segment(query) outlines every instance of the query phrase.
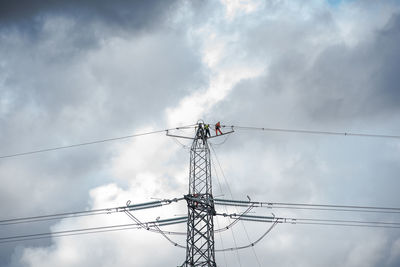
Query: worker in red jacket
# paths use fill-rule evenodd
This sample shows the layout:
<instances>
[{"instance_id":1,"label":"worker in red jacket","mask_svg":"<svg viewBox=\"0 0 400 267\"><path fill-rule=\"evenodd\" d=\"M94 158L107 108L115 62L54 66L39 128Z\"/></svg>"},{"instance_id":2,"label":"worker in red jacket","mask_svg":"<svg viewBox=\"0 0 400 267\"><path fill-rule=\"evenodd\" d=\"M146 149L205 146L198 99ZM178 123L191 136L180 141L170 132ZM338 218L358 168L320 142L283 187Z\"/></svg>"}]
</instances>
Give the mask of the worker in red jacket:
<instances>
[{"instance_id":1,"label":"worker in red jacket","mask_svg":"<svg viewBox=\"0 0 400 267\"><path fill-rule=\"evenodd\" d=\"M215 125L216 136L217 134L218 136L218 132L222 135L223 134L220 129L221 126L219 120Z\"/></svg>"}]
</instances>

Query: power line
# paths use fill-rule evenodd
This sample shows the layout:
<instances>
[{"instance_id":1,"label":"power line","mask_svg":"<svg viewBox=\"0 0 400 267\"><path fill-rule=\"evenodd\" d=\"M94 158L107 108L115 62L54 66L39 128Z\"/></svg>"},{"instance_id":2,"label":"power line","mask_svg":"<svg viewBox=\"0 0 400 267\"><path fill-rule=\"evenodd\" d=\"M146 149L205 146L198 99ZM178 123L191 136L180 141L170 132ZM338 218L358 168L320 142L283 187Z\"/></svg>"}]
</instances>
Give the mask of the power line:
<instances>
[{"instance_id":1,"label":"power line","mask_svg":"<svg viewBox=\"0 0 400 267\"><path fill-rule=\"evenodd\" d=\"M361 137L389 138L394 139L400 139L400 135L395 135L377 134L363 133L341 132L329 131L311 130L295 129L273 128L261 127L239 126L233 125L229 126L225 125L220 126L223 127L228 127L236 129L249 130L257 130L275 132L295 133L308 134L330 135L348 136Z\"/></svg>"},{"instance_id":2,"label":"power line","mask_svg":"<svg viewBox=\"0 0 400 267\"><path fill-rule=\"evenodd\" d=\"M214 154L222 175L227 186L231 198L233 198L233 195L228 182L225 176L221 165L219 161L216 153L214 148L212 144L210 142L210 146L212 149L212 151ZM237 259L240 267L242 267L240 255L238 250L235 250ZM230 228L233 240L235 247L238 247L237 244L234 232L232 228ZM217 171L214 165L213 163L213 165L214 169L217 176L218 177ZM222 186L221 188L221 194L222 192ZM227 209L225 206L225 210L227 211ZM227 140L226 138L225 140Z\"/></svg>"},{"instance_id":3,"label":"power line","mask_svg":"<svg viewBox=\"0 0 400 267\"><path fill-rule=\"evenodd\" d=\"M254 244L260 241L263 237L261 239L256 242L251 243L252 245L245 246L239 247L236 245L236 241L234 237L235 248L226 249L223 251L233 250L237 250L246 248L251 247L256 260L259 266L261 266L261 265L256 252L254 248ZM229 192L232 198L233 198L233 195L228 183L227 182L226 178L221 165L219 161L213 145L211 145L212 150L214 154L220 168L222 174L226 183L228 186ZM244 229L248 242L251 242L246 228L243 222L244 221L241 221L243 229ZM243 214L246 214L252 208L251 204L249 207ZM267 232L264 236L274 227L273 225ZM224 142L226 141L229 136L227 136ZM233 229L231 229L232 233L233 236ZM239 263L240 261L240 256L239 258ZM232 223L236 223L235 221ZM219 251L221 250L217 250L215 251Z\"/></svg>"},{"instance_id":4,"label":"power line","mask_svg":"<svg viewBox=\"0 0 400 267\"><path fill-rule=\"evenodd\" d=\"M251 206L255 207L293 209L319 210L332 211L362 212L383 213L400 213L400 208L396 207L387 207L369 206L347 205L316 204L306 203L296 203L274 202L266 202L246 201L236 200L218 199L214 199L216 205L223 205L232 206L247 207Z\"/></svg>"},{"instance_id":5,"label":"power line","mask_svg":"<svg viewBox=\"0 0 400 267\"><path fill-rule=\"evenodd\" d=\"M126 224L105 226L94 227L88 228L74 229L57 231L53 232L37 233L31 234L2 237L0 239L0 244L4 243L15 242L48 238L67 236L76 235L81 235L86 234L107 232L116 231L135 229L140 229L143 227L137 223L130 224ZM165 219L153 221L146 222L142 223L149 227L158 227L182 223L186 223L186 220L182 220L182 218L173 218L169 219Z\"/></svg>"},{"instance_id":6,"label":"power line","mask_svg":"<svg viewBox=\"0 0 400 267\"><path fill-rule=\"evenodd\" d=\"M109 214L121 212L125 212L127 210L139 210L159 207L183 200L183 198L175 198L173 199L167 199L155 201L141 203L135 204L130 204L129 200L126 206L122 206L110 208L106 208L98 209L83 211L77 211L60 213L43 215L38 216L24 217L0 220L0 226L5 225L17 224L51 220L69 218L96 215Z\"/></svg>"},{"instance_id":7,"label":"power line","mask_svg":"<svg viewBox=\"0 0 400 267\"><path fill-rule=\"evenodd\" d=\"M124 224L122 225L118 225L106 226L96 227L77 229L65 230L52 232L38 233L22 235L3 237L0 238L0 243L19 241L25 240L27 238L32 239L36 239L40 237L43 238L47 238L59 235L66 235L72 233L89 233L90 231L99 230L103 230L121 228L126 227L139 226L135 224Z\"/></svg>"},{"instance_id":8,"label":"power line","mask_svg":"<svg viewBox=\"0 0 400 267\"><path fill-rule=\"evenodd\" d=\"M366 212L383 213L400 213L400 208L390 207L363 206L349 205L337 205L315 204L272 202L265 202L247 201L223 199L214 199L216 205L243 207L249 208L245 212L237 214L238 218L231 224L220 229L214 230L217 232L223 231L230 228L237 223L240 218L248 213L250 209L257 207L272 208L285 208L321 210L334 211ZM36 216L7 219L0 220L0 226L15 224L36 222L50 220L70 218L85 216L111 214L120 212L124 212L127 210L139 210L159 207L183 200L185 198L175 198L173 199L167 199L156 201L147 202L123 206L82 211L77 211L44 215Z\"/></svg>"},{"instance_id":9,"label":"power line","mask_svg":"<svg viewBox=\"0 0 400 267\"><path fill-rule=\"evenodd\" d=\"M26 217L16 218L10 219L0 220L0 226L3 225L7 225L25 223L52 220L68 218L84 216L98 215L105 214L109 214L113 213L118 212L118 209L123 208L125 207L115 207L117 208L112 208L100 209L84 211L66 212L64 213L52 214L36 216Z\"/></svg>"},{"instance_id":10,"label":"power line","mask_svg":"<svg viewBox=\"0 0 400 267\"><path fill-rule=\"evenodd\" d=\"M154 134L173 130L178 130L190 128L194 125L186 125L188 126L184 126L167 129L153 131L135 134L124 136L112 138L103 139L74 144L62 146L48 148L29 151L5 155L0 156L0 159L7 158L22 156L34 154L59 150L78 147L96 144L126 139L137 137Z\"/></svg>"},{"instance_id":11,"label":"power line","mask_svg":"<svg viewBox=\"0 0 400 267\"><path fill-rule=\"evenodd\" d=\"M12 221L8 222L0 223L0 226L11 225L26 223L40 222L45 221L57 220L70 218L83 217L97 215L102 215L114 213L115 211L110 212L106 211L108 212L91 213L83 214L74 214L62 216L52 216L41 218L34 219L20 220Z\"/></svg>"},{"instance_id":12,"label":"power line","mask_svg":"<svg viewBox=\"0 0 400 267\"><path fill-rule=\"evenodd\" d=\"M222 249L224 249L224 245L222 237L222 234L220 232L218 233L220 240ZM226 255L225 251L223 251L223 255L224 263L225 267L227 267L227 262ZM218 219L218 217L216 217L216 221L218 228L220 227Z\"/></svg>"},{"instance_id":13,"label":"power line","mask_svg":"<svg viewBox=\"0 0 400 267\"><path fill-rule=\"evenodd\" d=\"M96 144L126 139L142 136L164 132L174 130L188 129L195 125L188 125L184 126L141 133L118 137L97 140L74 144L62 146L41 149L23 152L11 154L1 155L0 159L9 158L28 155L47 152L65 149L78 147ZM277 132L312 134L336 135L363 137L393 138L400 139L400 135L367 134L363 133L340 132L324 131L311 130L291 129L276 128L258 127L241 126L233 125L229 126L225 125L220 126L223 127L229 127L237 129L248 130L257 130Z\"/></svg>"},{"instance_id":14,"label":"power line","mask_svg":"<svg viewBox=\"0 0 400 267\"><path fill-rule=\"evenodd\" d=\"M215 251L219 252L223 251L227 251L240 250L251 247L254 248L255 245L259 242L275 227L278 222L277 219L266 231L266 232L261 235L258 239L252 242L248 241L251 242L247 245L237 246L235 242L235 247L228 248L222 249L216 249ZM258 257L256 258L258 262L259 263Z\"/></svg>"},{"instance_id":15,"label":"power line","mask_svg":"<svg viewBox=\"0 0 400 267\"><path fill-rule=\"evenodd\" d=\"M111 232L126 230L139 229L141 228L137 226L131 226L133 227L121 228L112 229L100 230L92 231L77 233L70 233L55 235L51 235L38 237L24 238L12 240L0 241L0 244L7 243L36 240L43 239L54 238L68 236L82 235L98 233Z\"/></svg>"},{"instance_id":16,"label":"power line","mask_svg":"<svg viewBox=\"0 0 400 267\"><path fill-rule=\"evenodd\" d=\"M104 226L77 229L65 230L53 232L28 234L5 237L0 237L0 244L4 243L25 241L48 238L67 236L80 235L107 232L137 229L143 229L143 225L145 225L147 230L154 227L158 230L152 231L164 234L168 234L169 232L160 230L159 227L178 224L186 222L186 217L177 217L179 218L174 218L145 222L141 222L132 224L128 224ZM264 216L237 214L224 214L216 214L216 215L245 221L269 223L275 224L278 223L294 224L299 225L301 224L308 225L344 226L349 227L362 227L385 228L400 228L400 222L371 221L351 220L341 220L312 218L300 218L280 217ZM257 243L252 241L252 244L241 247L236 245L232 248L226 248L218 251L237 250L253 246ZM263 235L257 242L262 239L266 235Z\"/></svg>"},{"instance_id":17,"label":"power line","mask_svg":"<svg viewBox=\"0 0 400 267\"><path fill-rule=\"evenodd\" d=\"M283 224L303 224L326 225L347 226L360 227L367 227L390 228L400 228L400 222L373 221L349 220L328 219L314 218L303 218L281 217L270 216L250 215L240 215L240 217L235 213L233 214L216 214L221 216L228 217L231 219L239 218L239 220L258 222L270 223L275 222Z\"/></svg>"}]
</instances>

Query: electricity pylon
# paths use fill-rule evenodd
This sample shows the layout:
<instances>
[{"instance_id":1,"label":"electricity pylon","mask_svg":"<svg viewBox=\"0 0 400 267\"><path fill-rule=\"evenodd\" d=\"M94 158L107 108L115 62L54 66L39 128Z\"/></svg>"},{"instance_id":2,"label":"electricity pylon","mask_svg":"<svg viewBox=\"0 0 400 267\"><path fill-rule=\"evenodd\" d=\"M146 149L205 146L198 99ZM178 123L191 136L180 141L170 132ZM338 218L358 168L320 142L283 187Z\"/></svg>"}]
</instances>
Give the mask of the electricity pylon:
<instances>
[{"instance_id":1,"label":"electricity pylon","mask_svg":"<svg viewBox=\"0 0 400 267\"><path fill-rule=\"evenodd\" d=\"M215 212L212 191L210 152L207 140L204 136L201 128L199 128L190 150L189 194L185 196L188 208L187 235L186 262L184 266L193 267L201 266L212 267L216 266L215 259L214 227L213 218Z\"/></svg>"},{"instance_id":2,"label":"electricity pylon","mask_svg":"<svg viewBox=\"0 0 400 267\"><path fill-rule=\"evenodd\" d=\"M196 133L194 138L167 134L169 136L193 139L190 151L189 191L187 195L184 196L187 202L188 211L187 230L186 253L186 259L182 266L187 267L216 267L215 256L214 227L213 217L216 213L214 206L214 201L212 192L211 169L211 164L210 151L207 139L217 137L215 136L207 136L204 127L204 123L198 123L195 131ZM233 131L224 134L232 133Z\"/></svg>"}]
</instances>

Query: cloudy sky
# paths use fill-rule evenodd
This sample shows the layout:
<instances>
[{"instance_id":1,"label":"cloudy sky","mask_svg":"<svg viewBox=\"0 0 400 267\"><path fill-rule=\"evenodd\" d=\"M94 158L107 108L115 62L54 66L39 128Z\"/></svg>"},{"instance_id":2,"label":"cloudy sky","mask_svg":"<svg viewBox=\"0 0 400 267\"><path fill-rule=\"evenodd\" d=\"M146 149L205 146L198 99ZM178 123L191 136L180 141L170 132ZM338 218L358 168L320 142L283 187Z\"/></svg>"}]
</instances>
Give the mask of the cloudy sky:
<instances>
[{"instance_id":1,"label":"cloudy sky","mask_svg":"<svg viewBox=\"0 0 400 267\"><path fill-rule=\"evenodd\" d=\"M0 5L0 134L1 156L33 150L120 136L196 123L198 119L232 125L356 132L399 135L400 131L400 2L392 0L376 1L317 0L307 1L280 0L258 1L245 0L195 1L172 0L152 1L62 1L2 1ZM228 198L282 202L399 206L400 142L394 139L382 139L273 133L237 130L231 137L214 141L213 172L214 194ZM159 134L150 136L26 156L0 159L0 218L4 219L79 210L123 206L129 199L134 203L181 196L187 192L189 151L174 139ZM253 249L216 255L219 266L400 266L400 231L396 229L354 228L319 226L279 225ZM0 266L15 267L78 266L178 266L184 261L185 251L172 246L160 236L143 231L130 231L0 244ZM5 236L126 223L130 220L120 214L70 219L15 226L0 226L0 236ZM234 231L215 236L218 248L248 243L246 232L253 241L266 230L266 225L238 224ZM385 215L383 219L371 214L300 213L284 210L273 210L276 215L399 221L398 215ZM143 219L165 218L186 213L184 204L138 213ZM257 214L271 215L269 210L256 210Z\"/></svg>"}]
</instances>

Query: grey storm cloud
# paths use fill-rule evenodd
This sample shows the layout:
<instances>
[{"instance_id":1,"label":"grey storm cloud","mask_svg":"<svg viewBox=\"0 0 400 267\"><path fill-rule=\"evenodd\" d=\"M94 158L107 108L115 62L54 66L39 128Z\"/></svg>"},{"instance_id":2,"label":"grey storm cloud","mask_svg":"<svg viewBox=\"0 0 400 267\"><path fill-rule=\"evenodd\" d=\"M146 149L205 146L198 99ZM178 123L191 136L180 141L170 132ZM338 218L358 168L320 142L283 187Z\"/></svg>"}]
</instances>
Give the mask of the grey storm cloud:
<instances>
[{"instance_id":1,"label":"grey storm cloud","mask_svg":"<svg viewBox=\"0 0 400 267\"><path fill-rule=\"evenodd\" d=\"M83 22L98 21L104 23L126 27L139 28L157 23L164 18L164 17L177 1L173 0L159 1L155 0L149 1L127 1L119 0L115 1L99 0L85 0L81 1L77 0L70 1L56 0L55 1L49 0L27 0L18 2L6 1L2 1L0 7L0 22L3 26L16 25L20 23L28 23L49 15L57 15L70 16Z\"/></svg>"},{"instance_id":2,"label":"grey storm cloud","mask_svg":"<svg viewBox=\"0 0 400 267\"><path fill-rule=\"evenodd\" d=\"M395 14L383 29L377 30L370 41L350 48L343 45L336 45L328 48L319 55L312 67L305 72L298 82L304 93L303 104L309 108L309 114L320 121L333 119L362 118L380 117L399 112L400 90L400 78L396 73L400 66L400 52L397 45L400 40L400 14Z\"/></svg>"},{"instance_id":3,"label":"grey storm cloud","mask_svg":"<svg viewBox=\"0 0 400 267\"><path fill-rule=\"evenodd\" d=\"M376 88L382 91L383 99L378 100L382 108L390 108L397 111L399 107L398 103L400 102L400 78L397 71L400 69L400 53L398 48L398 44L400 41L400 14L394 14L386 27L377 33L377 38L371 51L375 51L380 57L378 62L379 62L381 68L376 71L378 72L371 77L376 80ZM378 96L379 91L377 90L375 95Z\"/></svg>"},{"instance_id":4,"label":"grey storm cloud","mask_svg":"<svg viewBox=\"0 0 400 267\"><path fill-rule=\"evenodd\" d=\"M85 51L90 48L97 47L100 41L108 38L111 36L123 36L133 32L137 34L161 28L165 25L164 23L174 9L178 9L182 1L171 0L161 1L94 1L90 0L78 1L65 1L61 0L51 1L21 1L17 2L3 1L0 6L0 30L5 34L16 32L21 34L32 44L41 42L48 37L43 30L44 24L51 18L63 18L70 21L73 25L68 29L63 29L67 37L65 47L75 50L75 53Z\"/></svg>"},{"instance_id":5,"label":"grey storm cloud","mask_svg":"<svg viewBox=\"0 0 400 267\"><path fill-rule=\"evenodd\" d=\"M256 28L242 33L244 40L252 40L257 39L258 44L266 44L264 48L260 46L255 48L253 53L271 62L264 76L242 81L234 88L224 104L220 104L217 114L228 112L227 118L232 117L241 120L248 119L248 114L262 114L271 121L280 124L276 119L276 111L279 110L279 120L301 125L305 117L307 123L337 127L348 126L355 120L381 120L386 117L391 117L399 112L400 82L398 73L400 52L398 46L400 35L400 14L394 14L384 27L375 31L370 38L351 47L343 43L335 43L324 47L320 50L310 51L312 45L308 41L310 35L315 34L315 30L305 25L293 25L283 32L272 35L267 31L270 23L274 25L277 22L265 22L266 26L257 28L262 32L257 33ZM271 43L277 42L281 44L280 48L271 56L266 56L262 49L270 52ZM326 31L334 30L332 22L324 25ZM319 24L319 17L315 16L310 23ZM292 38L298 38L294 47ZM259 116L254 116L254 124ZM246 45L250 45L248 41L243 41Z\"/></svg>"}]
</instances>

